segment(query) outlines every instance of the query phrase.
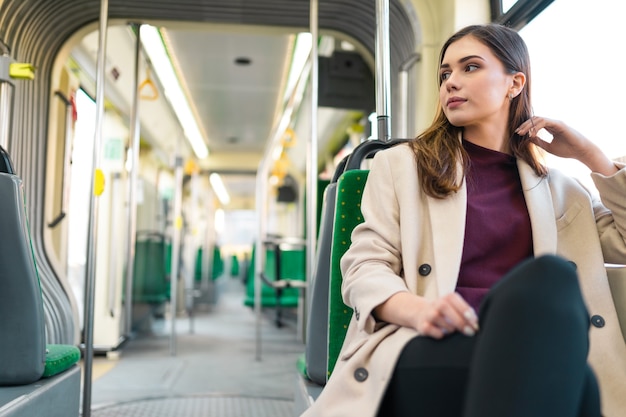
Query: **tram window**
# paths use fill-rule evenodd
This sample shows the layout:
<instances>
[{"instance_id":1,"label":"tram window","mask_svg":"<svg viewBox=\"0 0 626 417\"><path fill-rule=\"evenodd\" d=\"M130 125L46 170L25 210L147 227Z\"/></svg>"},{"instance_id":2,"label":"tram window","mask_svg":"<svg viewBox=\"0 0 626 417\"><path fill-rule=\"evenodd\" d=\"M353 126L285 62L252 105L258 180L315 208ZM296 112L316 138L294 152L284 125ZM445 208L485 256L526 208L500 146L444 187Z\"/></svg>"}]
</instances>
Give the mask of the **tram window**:
<instances>
[{"instance_id":1,"label":"tram window","mask_svg":"<svg viewBox=\"0 0 626 417\"><path fill-rule=\"evenodd\" d=\"M626 154L626 142L621 124L626 112L626 104L620 93L620 69L626 65L626 58L621 52L626 41L626 33L622 28L623 13L618 12L626 9L622 0L605 0L601 3L584 0L557 0L519 32L528 45L532 66L532 89L534 114L562 120L596 143L611 158L624 158ZM549 166L554 166L581 180L586 185L593 188L588 169L578 161L553 157L549 155L545 158Z\"/></svg>"},{"instance_id":2,"label":"tram window","mask_svg":"<svg viewBox=\"0 0 626 417\"><path fill-rule=\"evenodd\" d=\"M502 13L507 13L518 0L503 0L501 1L502 5Z\"/></svg>"},{"instance_id":3,"label":"tram window","mask_svg":"<svg viewBox=\"0 0 626 417\"><path fill-rule=\"evenodd\" d=\"M490 0L491 10L491 17L493 22L507 25L515 29L519 30L531 21L555 0Z\"/></svg>"},{"instance_id":4,"label":"tram window","mask_svg":"<svg viewBox=\"0 0 626 417\"><path fill-rule=\"evenodd\" d=\"M96 103L84 90L80 89L76 93L76 101L78 116L75 127L75 138L72 151L72 173L70 183L69 210L71 214L69 218L68 257L68 279L79 305L79 317L81 329L83 322L83 310L82 305L84 298L84 286L86 262L86 251L89 213L90 189L92 166L93 144L96 116Z\"/></svg>"}]
</instances>

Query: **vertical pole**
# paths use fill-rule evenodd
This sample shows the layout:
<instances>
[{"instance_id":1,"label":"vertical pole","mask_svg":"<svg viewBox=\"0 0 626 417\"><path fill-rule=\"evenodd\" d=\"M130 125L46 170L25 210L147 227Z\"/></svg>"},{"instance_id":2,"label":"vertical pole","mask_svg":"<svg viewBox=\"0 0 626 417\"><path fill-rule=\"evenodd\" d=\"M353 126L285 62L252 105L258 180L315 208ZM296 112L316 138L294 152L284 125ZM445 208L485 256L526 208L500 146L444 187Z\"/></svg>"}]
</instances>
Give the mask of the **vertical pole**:
<instances>
[{"instance_id":1,"label":"vertical pole","mask_svg":"<svg viewBox=\"0 0 626 417\"><path fill-rule=\"evenodd\" d=\"M256 209L258 221L257 237L255 243L255 262L253 266L255 273L253 274L254 280L254 308L256 320L255 331L255 359L259 362L262 358L262 336L261 332L262 312L261 300L262 284L260 275L264 270L264 239L266 235L267 209L268 179L269 164L268 156L265 156L262 160L258 169L256 179ZM270 143L268 149L275 144Z\"/></svg>"},{"instance_id":2,"label":"vertical pole","mask_svg":"<svg viewBox=\"0 0 626 417\"><path fill-rule=\"evenodd\" d=\"M390 54L389 31L389 0L376 0L376 54L375 58L376 64L376 108L378 123L378 140L387 141L391 139L390 106Z\"/></svg>"},{"instance_id":3,"label":"vertical pole","mask_svg":"<svg viewBox=\"0 0 626 417\"><path fill-rule=\"evenodd\" d=\"M118 266L117 246L118 242L112 238L114 235L113 233L109 239L109 265L108 300L109 315L115 318L116 306L116 294L117 286ZM116 172L111 175L111 183L110 192L111 194L109 212L110 210L110 223L114 228L118 223L118 213L117 206L119 182L121 181L121 173Z\"/></svg>"},{"instance_id":4,"label":"vertical pole","mask_svg":"<svg viewBox=\"0 0 626 417\"><path fill-rule=\"evenodd\" d=\"M5 44L0 41L0 146L7 151L11 127L11 115L13 104L13 85L10 80L9 70L11 59L9 55L10 53L9 49Z\"/></svg>"},{"instance_id":5,"label":"vertical pole","mask_svg":"<svg viewBox=\"0 0 626 417\"><path fill-rule=\"evenodd\" d=\"M409 78L408 73L415 63L419 61L420 55L416 53L413 53L404 61L400 67L398 86L400 101L400 109L398 113L398 138L408 138L408 129L409 111L408 107L409 87Z\"/></svg>"},{"instance_id":6,"label":"vertical pole","mask_svg":"<svg viewBox=\"0 0 626 417\"><path fill-rule=\"evenodd\" d=\"M130 336L132 329L132 292L134 277L135 249L136 243L137 205L137 188L139 165L140 120L139 117L139 83L141 40L141 25L133 24L131 26L136 32L136 40L134 61L133 97L132 101L130 127L130 139L131 161L130 178L128 191L127 242L125 301L125 332L126 338Z\"/></svg>"},{"instance_id":7,"label":"vertical pole","mask_svg":"<svg viewBox=\"0 0 626 417\"><path fill-rule=\"evenodd\" d=\"M310 82L311 88L311 133L307 145L307 152L308 158L306 168L307 189L306 212L306 280L309 286L312 281L315 268L317 229L317 204L318 150L318 75L319 71L318 64L318 24L319 4L318 0L310 0L310 28L312 39L312 47L310 56L311 64ZM301 338L305 343L308 303L306 303L299 316L302 324L300 328ZM309 298L300 296L300 300L303 302ZM311 291L306 291L307 295Z\"/></svg>"},{"instance_id":8,"label":"vertical pole","mask_svg":"<svg viewBox=\"0 0 626 417\"><path fill-rule=\"evenodd\" d=\"M13 85L7 80L0 80L0 147L6 150L7 149L10 135L11 118Z\"/></svg>"},{"instance_id":9,"label":"vertical pole","mask_svg":"<svg viewBox=\"0 0 626 417\"><path fill-rule=\"evenodd\" d=\"M256 178L256 210L258 218L258 234L255 241L254 306L256 318L256 330L255 334L256 344L256 359L261 361L261 326L262 322L261 311L261 298L262 284L260 274L264 271L265 251L264 241L267 237L268 203L268 178L270 167L273 162L272 153L288 127L295 107L299 104L306 85L307 78L310 74L310 69L306 64L289 98L282 116L272 131L268 145L259 165ZM317 41L313 40L313 45Z\"/></svg>"},{"instance_id":10,"label":"vertical pole","mask_svg":"<svg viewBox=\"0 0 626 417\"><path fill-rule=\"evenodd\" d=\"M87 255L84 324L84 339L85 343L82 417L91 417L91 410L92 371L93 359L93 334L96 267L97 226L99 201L96 195L98 191L95 184L98 177L99 169L104 113L104 91L108 17L108 0L101 0L99 28L99 40L96 79L96 122L94 138L93 157L92 165L94 169L91 185L89 223L87 241Z\"/></svg>"},{"instance_id":11,"label":"vertical pole","mask_svg":"<svg viewBox=\"0 0 626 417\"><path fill-rule=\"evenodd\" d=\"M175 357L177 348L176 341L176 328L177 300L180 251L180 247L182 224L182 198L183 176L183 162L182 157L177 155L175 162L175 189L173 213L173 228L170 285L171 287L171 324L170 347L170 354Z\"/></svg>"}]
</instances>

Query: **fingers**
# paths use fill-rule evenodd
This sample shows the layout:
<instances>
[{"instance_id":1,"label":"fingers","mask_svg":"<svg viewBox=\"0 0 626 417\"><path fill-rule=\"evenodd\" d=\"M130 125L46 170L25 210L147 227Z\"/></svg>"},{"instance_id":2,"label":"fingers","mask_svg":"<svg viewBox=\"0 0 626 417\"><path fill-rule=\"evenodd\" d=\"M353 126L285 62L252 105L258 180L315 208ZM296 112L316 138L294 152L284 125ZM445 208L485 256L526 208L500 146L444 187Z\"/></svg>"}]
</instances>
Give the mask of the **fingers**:
<instances>
[{"instance_id":1,"label":"fingers","mask_svg":"<svg viewBox=\"0 0 626 417\"><path fill-rule=\"evenodd\" d=\"M550 119L542 118L544 117L533 116L526 121L521 124L514 132L521 136L527 135L532 138L533 137L539 137L539 133L541 129L545 129L550 130L551 128L556 122Z\"/></svg>"},{"instance_id":2,"label":"fingers","mask_svg":"<svg viewBox=\"0 0 626 417\"><path fill-rule=\"evenodd\" d=\"M458 331L468 336L473 336L478 329L478 318L473 308L457 293L451 293L435 301L431 306L424 318L425 319L418 329L421 333L438 339L448 334Z\"/></svg>"}]
</instances>

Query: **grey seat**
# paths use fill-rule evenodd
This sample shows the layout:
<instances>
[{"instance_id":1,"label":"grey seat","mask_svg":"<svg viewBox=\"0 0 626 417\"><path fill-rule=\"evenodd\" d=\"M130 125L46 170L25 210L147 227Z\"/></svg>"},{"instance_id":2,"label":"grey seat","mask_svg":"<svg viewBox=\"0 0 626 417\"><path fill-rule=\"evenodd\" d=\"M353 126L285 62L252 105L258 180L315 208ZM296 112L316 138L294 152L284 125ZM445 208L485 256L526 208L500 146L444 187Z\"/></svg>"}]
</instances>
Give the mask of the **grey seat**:
<instances>
[{"instance_id":1,"label":"grey seat","mask_svg":"<svg viewBox=\"0 0 626 417\"><path fill-rule=\"evenodd\" d=\"M44 372L46 354L43 305L41 291L30 240L26 215L22 183L20 178L8 172L0 172L0 228L2 235L0 242L0 284L3 288L0 292L0 346L0 358L3 364L0 368L0 385L8 385L27 384L38 380ZM4 169L12 171L11 167L3 164Z\"/></svg>"},{"instance_id":2,"label":"grey seat","mask_svg":"<svg viewBox=\"0 0 626 417\"><path fill-rule=\"evenodd\" d=\"M312 283L311 305L308 317L305 354L307 375L310 380L320 385L325 385L327 377L328 319L329 294L330 264L334 214L337 189L337 181L329 183L324 192L320 222L320 228L318 240L318 251L316 261L315 277Z\"/></svg>"}]
</instances>

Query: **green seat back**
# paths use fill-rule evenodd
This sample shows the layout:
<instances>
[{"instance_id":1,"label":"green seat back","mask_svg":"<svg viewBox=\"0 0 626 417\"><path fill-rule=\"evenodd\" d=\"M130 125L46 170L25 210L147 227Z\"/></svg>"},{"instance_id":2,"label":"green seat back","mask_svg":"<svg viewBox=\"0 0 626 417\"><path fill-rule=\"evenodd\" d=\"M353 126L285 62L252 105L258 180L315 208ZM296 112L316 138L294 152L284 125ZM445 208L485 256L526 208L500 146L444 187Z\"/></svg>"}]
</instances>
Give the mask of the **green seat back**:
<instances>
[{"instance_id":1,"label":"green seat back","mask_svg":"<svg viewBox=\"0 0 626 417\"><path fill-rule=\"evenodd\" d=\"M224 264L220 247L215 244L213 251L212 274L212 280L216 280L218 278L223 274L224 270Z\"/></svg>"},{"instance_id":2,"label":"green seat back","mask_svg":"<svg viewBox=\"0 0 626 417\"><path fill-rule=\"evenodd\" d=\"M341 291L342 276L339 262L351 243L351 234L353 229L363 221L361 210L361 200L363 191L369 171L365 170L351 170L344 173L338 180L336 202L335 216L331 254L331 264L329 296L328 360L327 366L329 378L333 370L340 352L353 311L343 303Z\"/></svg>"},{"instance_id":3,"label":"green seat back","mask_svg":"<svg viewBox=\"0 0 626 417\"><path fill-rule=\"evenodd\" d=\"M166 245L163 238L152 237L144 240L137 240L136 244L133 283L133 302L157 304L167 301L169 297L169 285L166 275Z\"/></svg>"},{"instance_id":4,"label":"green seat back","mask_svg":"<svg viewBox=\"0 0 626 417\"><path fill-rule=\"evenodd\" d=\"M295 280L305 281L305 249L297 249L295 250L283 250L280 257L281 267L281 278ZM256 248L253 247L246 285L246 296L244 304L248 306L254 306L254 279ZM282 290L280 305L283 307L297 307L299 299L299 290L296 288L286 288ZM276 290L262 282L261 305L265 307L272 307L276 306ZM275 254L272 250L266 251L265 272L265 276L272 281L276 280Z\"/></svg>"},{"instance_id":5,"label":"green seat back","mask_svg":"<svg viewBox=\"0 0 626 417\"><path fill-rule=\"evenodd\" d=\"M194 281L197 282L201 282L202 280L202 270L203 252L203 248L199 247L196 253L196 256L194 270Z\"/></svg>"},{"instance_id":6,"label":"green seat back","mask_svg":"<svg viewBox=\"0 0 626 417\"><path fill-rule=\"evenodd\" d=\"M233 254L231 257L231 264L230 275L234 277L238 276L240 268L239 267L239 261L237 255Z\"/></svg>"}]
</instances>

